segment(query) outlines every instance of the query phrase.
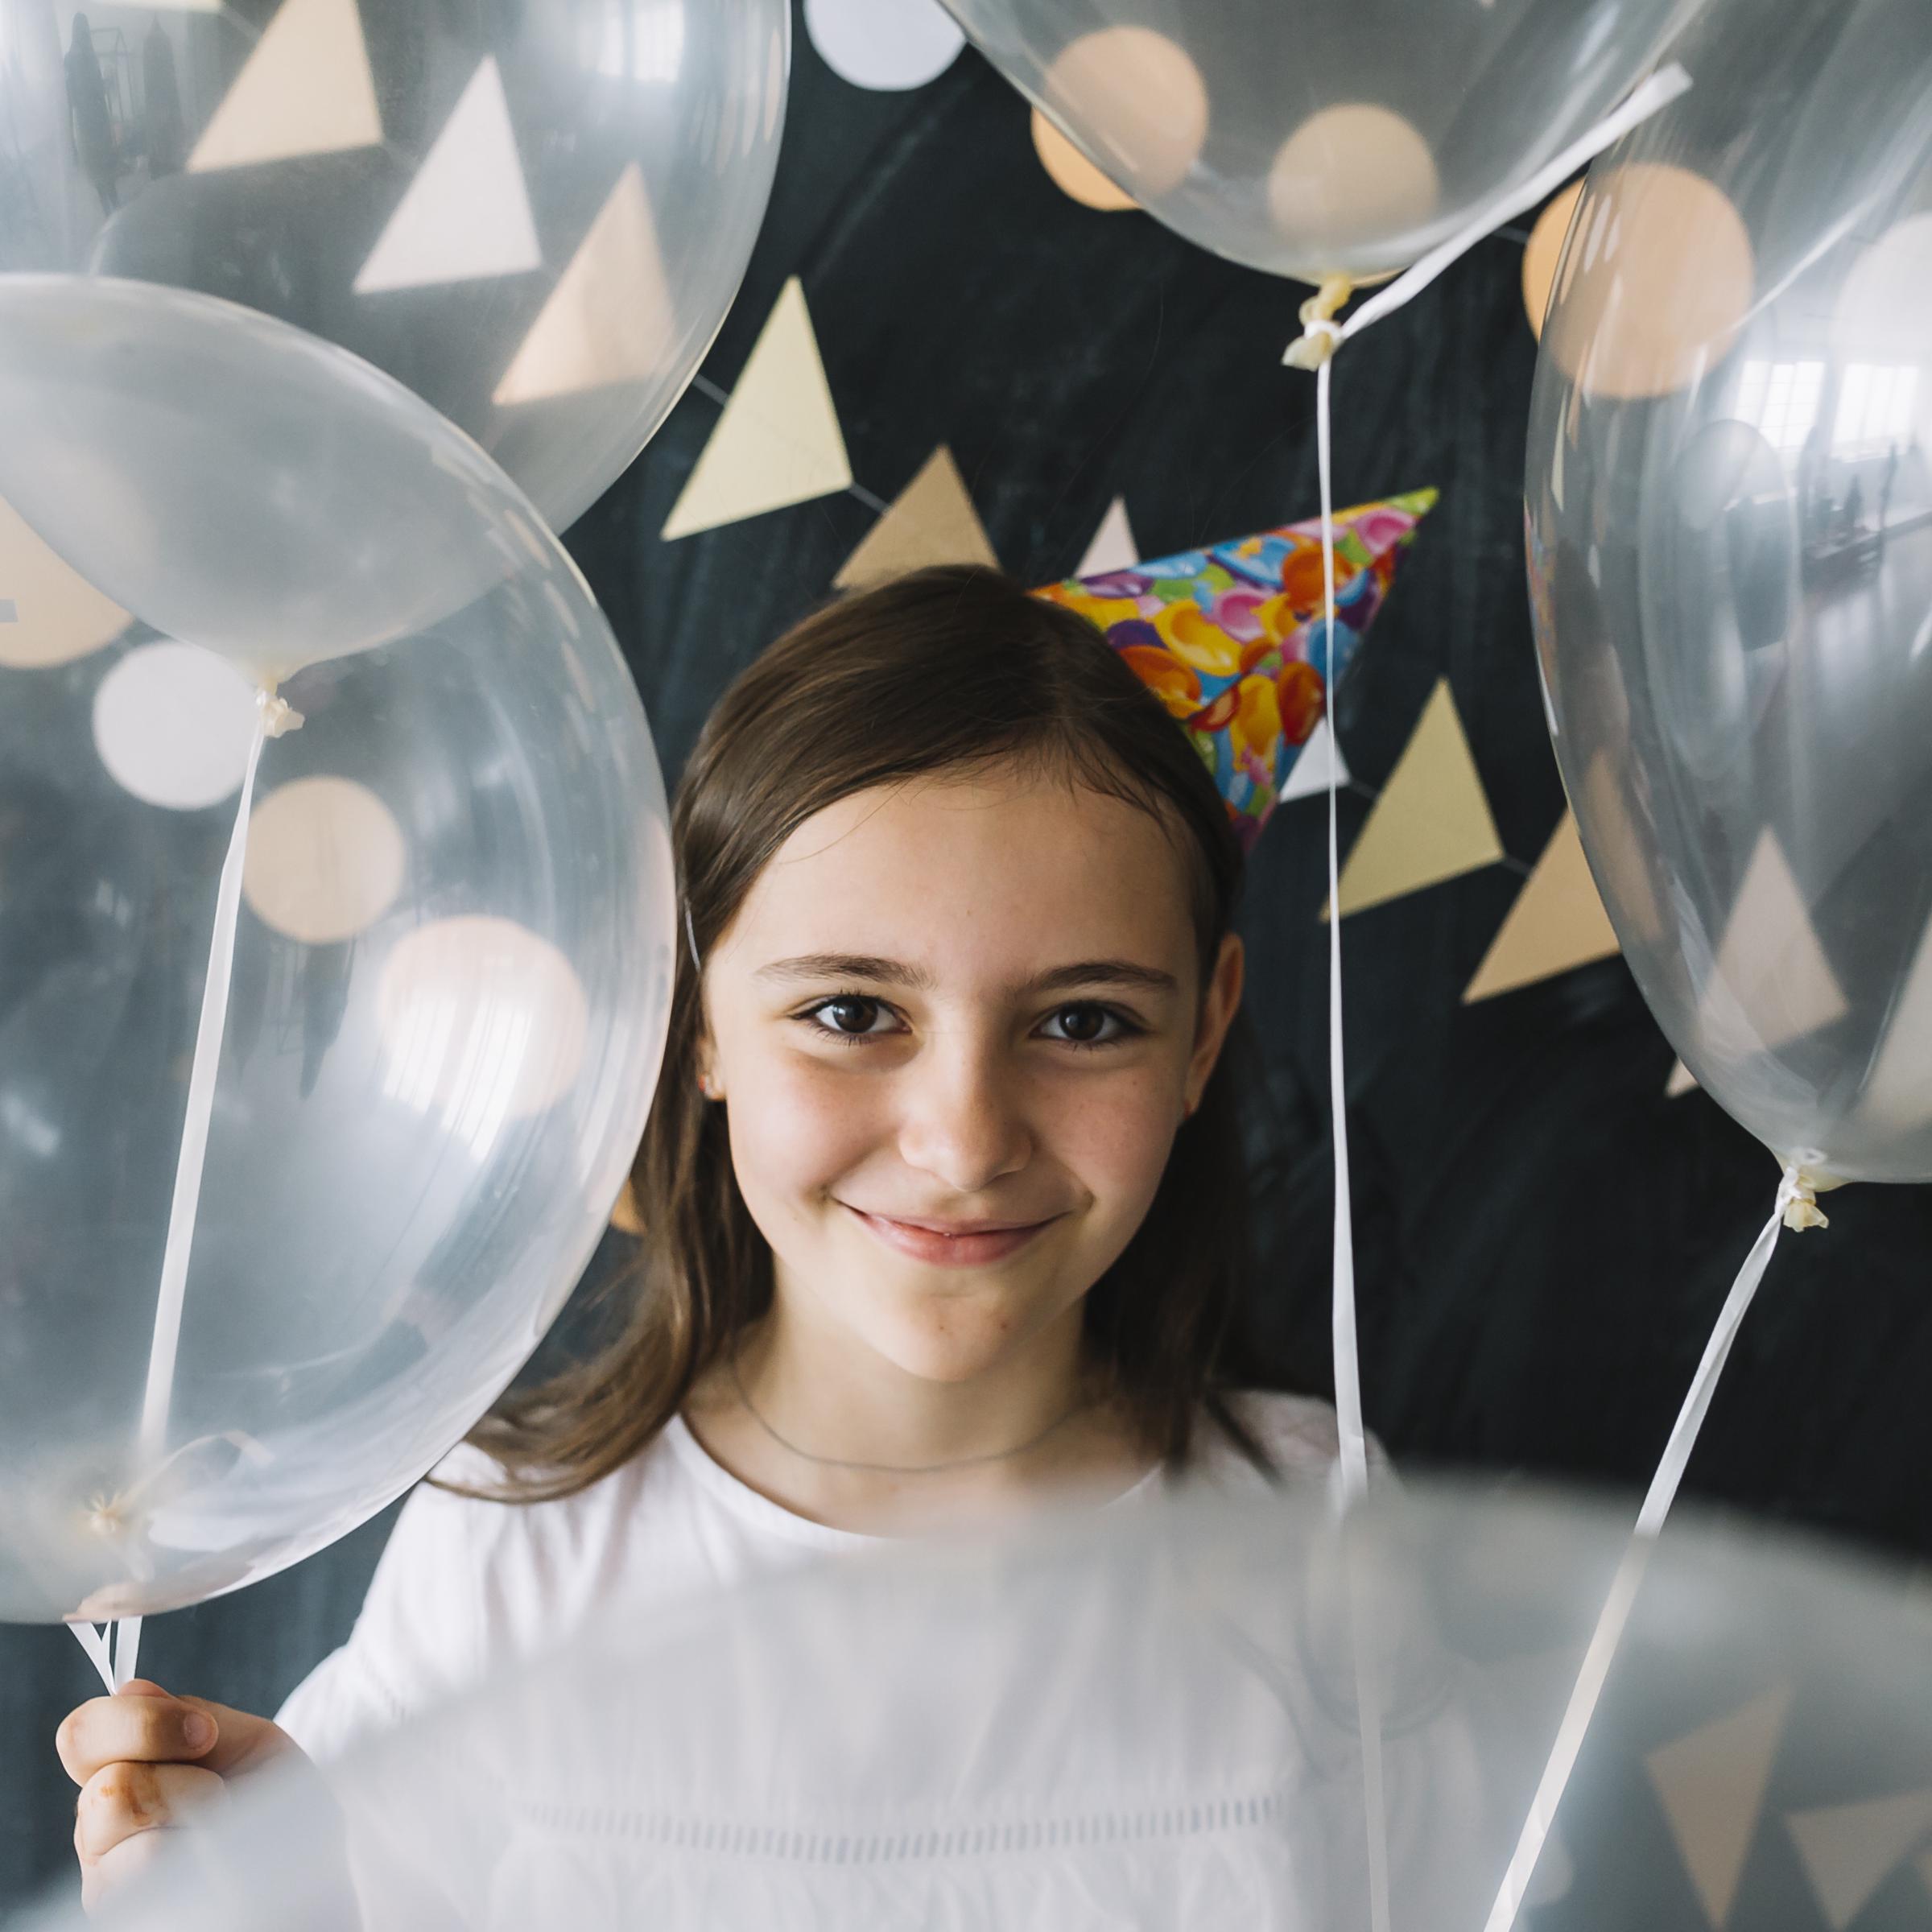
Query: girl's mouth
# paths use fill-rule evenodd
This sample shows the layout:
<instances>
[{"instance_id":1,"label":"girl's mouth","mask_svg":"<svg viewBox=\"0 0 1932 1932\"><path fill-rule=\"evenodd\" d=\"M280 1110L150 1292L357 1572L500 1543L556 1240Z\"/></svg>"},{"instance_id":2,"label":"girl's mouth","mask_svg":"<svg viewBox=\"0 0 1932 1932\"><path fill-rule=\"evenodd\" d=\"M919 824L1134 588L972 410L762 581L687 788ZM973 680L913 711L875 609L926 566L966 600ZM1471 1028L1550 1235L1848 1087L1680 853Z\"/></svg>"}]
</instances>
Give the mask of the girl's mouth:
<instances>
[{"instance_id":1,"label":"girl's mouth","mask_svg":"<svg viewBox=\"0 0 1932 1932\"><path fill-rule=\"evenodd\" d=\"M942 1224L903 1220L873 1213L840 1203L875 1238L900 1253L931 1264L958 1266L988 1265L1016 1254L1059 1217L1025 1224L980 1223L962 1224L950 1228Z\"/></svg>"}]
</instances>

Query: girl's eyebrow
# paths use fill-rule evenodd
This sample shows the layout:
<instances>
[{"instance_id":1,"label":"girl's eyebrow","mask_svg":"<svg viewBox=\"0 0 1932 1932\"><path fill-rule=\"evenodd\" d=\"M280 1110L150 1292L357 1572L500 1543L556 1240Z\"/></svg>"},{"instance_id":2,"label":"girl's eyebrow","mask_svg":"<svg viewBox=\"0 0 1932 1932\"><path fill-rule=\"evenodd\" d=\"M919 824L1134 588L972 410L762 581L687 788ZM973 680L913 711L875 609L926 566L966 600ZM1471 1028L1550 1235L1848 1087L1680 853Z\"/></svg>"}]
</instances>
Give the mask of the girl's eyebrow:
<instances>
[{"instance_id":1,"label":"girl's eyebrow","mask_svg":"<svg viewBox=\"0 0 1932 1932\"><path fill-rule=\"evenodd\" d=\"M931 974L926 970L878 956L822 953L795 956L772 962L758 968L754 976L772 980L799 981L836 979L865 980L902 985L914 990L930 990L934 982Z\"/></svg>"},{"instance_id":2,"label":"girl's eyebrow","mask_svg":"<svg viewBox=\"0 0 1932 1932\"><path fill-rule=\"evenodd\" d=\"M860 980L902 986L914 990L931 990L935 980L928 969L874 956L824 953L795 956L772 962L757 969L754 977L779 981L815 981L828 980ZM1179 991L1177 978L1166 970L1118 959L1084 961L1052 968L1015 989L1022 995L1059 993L1096 986L1134 987L1156 994L1171 994Z\"/></svg>"}]
</instances>

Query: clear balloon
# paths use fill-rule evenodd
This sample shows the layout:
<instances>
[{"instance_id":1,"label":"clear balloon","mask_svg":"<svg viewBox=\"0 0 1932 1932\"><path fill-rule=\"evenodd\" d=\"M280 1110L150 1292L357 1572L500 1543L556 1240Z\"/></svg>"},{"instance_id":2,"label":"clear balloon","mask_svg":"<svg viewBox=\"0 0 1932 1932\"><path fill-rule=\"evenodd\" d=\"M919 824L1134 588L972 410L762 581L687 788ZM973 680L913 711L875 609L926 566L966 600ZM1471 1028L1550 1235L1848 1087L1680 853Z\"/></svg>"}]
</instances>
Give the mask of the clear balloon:
<instances>
[{"instance_id":1,"label":"clear balloon","mask_svg":"<svg viewBox=\"0 0 1932 1932\"><path fill-rule=\"evenodd\" d=\"M1533 405L1527 489L1532 601L1557 752L1596 877L1637 980L1672 1042L1700 1083L1770 1149L1822 1181L1932 1179L1932 516L1925 436L1932 401L1932 130L1922 107L1932 81L1932 18L1895 0L1792 6L1773 35L1748 3L1722 0L1699 25L1694 89L1597 163L1571 228L1546 324Z\"/></svg>"},{"instance_id":2,"label":"clear balloon","mask_svg":"<svg viewBox=\"0 0 1932 1932\"><path fill-rule=\"evenodd\" d=\"M410 386L485 446L559 530L575 518L636 456L689 381L734 297L768 200L778 147L790 53L786 0L544 0L493 11L408 0L373 8L345 0L150 5L0 1L0 271L90 271L173 284L242 302L348 347Z\"/></svg>"},{"instance_id":3,"label":"clear balloon","mask_svg":"<svg viewBox=\"0 0 1932 1932\"><path fill-rule=\"evenodd\" d=\"M1480 7L1433 0L1364 0L1286 9L1270 0L944 0L984 53L1139 204L1190 239L1230 258L1315 283L1339 274L1362 282L1406 266L1463 228L1501 192L1553 159L1617 103L1664 49L1697 0L1484 0Z\"/></svg>"},{"instance_id":4,"label":"clear balloon","mask_svg":"<svg viewBox=\"0 0 1932 1932\"><path fill-rule=\"evenodd\" d=\"M348 1932L350 1872L366 1932L434 1924L521 1932L738 1932L918 1926L964 1931L1366 1927L1370 1914L1356 1649L1373 1665L1388 1827L1389 1921L1400 1932L1484 1926L1629 1531L1628 1513L1573 1499L1426 1487L1368 1504L1340 1535L1319 1487L1295 1492L1098 1510L1014 1541L906 1546L820 1565L653 1617L623 1607L546 1661L518 1666L325 1768L335 1813L304 1772L263 1789L114 1921L134 1932L249 1932L266 1922ZM1892 1571L1738 1529L1680 1517L1658 1546L1526 1905L1543 1928L1720 1922L1805 1932L1891 1885L1913 1923L1912 1847L1932 1820L1932 1709L1916 1690L1932 1660L1932 1616Z\"/></svg>"},{"instance_id":5,"label":"clear balloon","mask_svg":"<svg viewBox=\"0 0 1932 1932\"><path fill-rule=\"evenodd\" d=\"M74 442L56 454L95 483L91 532L62 491L64 555L15 504L0 503L0 1618L34 1620L158 1612L231 1588L291 1563L378 1509L448 1449L526 1357L584 1265L634 1151L661 1052L669 989L673 886L663 787L637 691L589 592L526 502L471 443L408 391L336 349L242 308L161 287L76 279L0 287L0 341L27 341L16 305L70 325L57 384ZM219 609L277 666L299 727L260 741L258 689L236 664L155 624L186 564L210 567L233 550ZM176 1189L219 910L235 919L230 981L186 1248ZM115 425L135 341L155 382L123 462ZM363 649L331 657L312 648L333 582ZM237 871L223 873L252 754L259 756ZM180 1253L188 1268L171 1318L163 1257ZM125 568L106 589L85 568L96 552Z\"/></svg>"}]
</instances>

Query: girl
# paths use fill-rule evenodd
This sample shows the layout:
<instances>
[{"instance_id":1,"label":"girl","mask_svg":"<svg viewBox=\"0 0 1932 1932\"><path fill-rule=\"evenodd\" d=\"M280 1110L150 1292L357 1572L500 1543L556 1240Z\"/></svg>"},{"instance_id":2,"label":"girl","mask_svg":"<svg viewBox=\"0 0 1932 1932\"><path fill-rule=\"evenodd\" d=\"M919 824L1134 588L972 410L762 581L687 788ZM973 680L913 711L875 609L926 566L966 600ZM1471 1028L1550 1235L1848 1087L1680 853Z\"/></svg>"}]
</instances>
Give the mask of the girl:
<instances>
[{"instance_id":1,"label":"girl","mask_svg":"<svg viewBox=\"0 0 1932 1932\"><path fill-rule=\"evenodd\" d=\"M976 568L925 571L832 605L796 627L741 675L712 714L683 777L673 813L683 929L665 1063L633 1181L646 1232L638 1269L601 1348L545 1387L508 1397L403 1511L350 1641L298 1688L275 1723L138 1685L72 1713L58 1742L81 1794L76 1842L90 1902L142 1862L154 1833L258 1762L299 1748L318 1758L575 1628L613 1597L646 1605L892 1535L1021 1508L1075 1487L1123 1506L1184 1474L1229 1484L1327 1470L1335 1428L1323 1405L1239 1393L1235 1321L1245 1249L1243 1180L1227 1038L1241 997L1238 845L1208 770L1158 701L1084 620Z\"/></svg>"}]
</instances>

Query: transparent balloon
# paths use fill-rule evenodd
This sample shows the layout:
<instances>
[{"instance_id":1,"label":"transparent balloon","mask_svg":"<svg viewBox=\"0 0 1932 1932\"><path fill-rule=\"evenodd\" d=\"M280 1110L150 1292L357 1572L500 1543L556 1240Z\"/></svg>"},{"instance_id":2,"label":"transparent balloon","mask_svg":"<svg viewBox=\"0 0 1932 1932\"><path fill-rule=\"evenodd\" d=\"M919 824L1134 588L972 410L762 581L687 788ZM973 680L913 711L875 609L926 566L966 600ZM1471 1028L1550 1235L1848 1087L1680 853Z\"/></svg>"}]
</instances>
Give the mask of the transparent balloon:
<instances>
[{"instance_id":1,"label":"transparent balloon","mask_svg":"<svg viewBox=\"0 0 1932 1932\"><path fill-rule=\"evenodd\" d=\"M1080 1932L1127 1926L1307 1932L1371 1925L1358 1685L1371 1662L1385 1792L1389 1925L1397 1932L1481 1932L1629 1528L1627 1512L1571 1498L1427 1487L1371 1501L1340 1534L1319 1490L1100 1509L1015 1540L908 1546L832 1562L651 1616L624 1605L546 1661L507 1668L462 1699L254 1791L218 1832L175 1834L175 1864L107 1922L144 1932L237 1932L270 1922L317 1932L446 1924L525 1932L918 1927ZM1878 1565L1684 1517L1657 1549L1570 1790L1525 1901L1541 1930L1715 1922L1807 1932L1889 1891L1903 1925L1923 1920L1912 1850L1932 1820L1932 1707L1910 1692L1932 1665L1932 1604Z\"/></svg>"},{"instance_id":2,"label":"transparent balloon","mask_svg":"<svg viewBox=\"0 0 1932 1932\"><path fill-rule=\"evenodd\" d=\"M983 53L1140 205L1191 240L1232 259L1315 283L1339 274L1364 281L1404 267L1464 227L1504 189L1534 173L1612 108L1660 55L1698 0L1493 0L1452 6L1438 0L1359 0L1283 9L1278 0L944 0Z\"/></svg>"},{"instance_id":3,"label":"transparent balloon","mask_svg":"<svg viewBox=\"0 0 1932 1932\"><path fill-rule=\"evenodd\" d=\"M72 402L66 459L96 482L93 541L67 554L11 500L0 500L0 1618L134 1616L204 1599L291 1563L377 1510L450 1447L527 1356L589 1257L635 1148L662 1051L671 964L672 875L662 784L637 692L589 591L522 497L471 443L408 391L341 351L241 308L163 287L80 279L0 285L0 342L20 342L16 304L72 324L57 389ZM271 708L265 674L155 624L142 592L149 573L170 601L177 534L195 557L234 551L219 608L281 679ZM135 443L183 451L180 467L118 458L114 411L134 339L151 343L157 378ZM348 655L312 648L332 581L345 609L378 617ZM108 590L84 566L91 548L123 567ZM198 1121L206 1151L198 1183L184 1161ZM0 455L0 498L29 469Z\"/></svg>"},{"instance_id":4,"label":"transparent balloon","mask_svg":"<svg viewBox=\"0 0 1932 1932\"><path fill-rule=\"evenodd\" d=\"M0 271L91 271L178 285L246 303L349 348L410 386L484 444L559 530L597 497L646 442L691 378L734 296L768 200L779 142L790 52L786 0L543 0L495 10L405 0L371 8L349 0L147 5L0 0Z\"/></svg>"},{"instance_id":5,"label":"transparent balloon","mask_svg":"<svg viewBox=\"0 0 1932 1932\"><path fill-rule=\"evenodd\" d=\"M1932 129L1922 109L1932 81L1932 17L1892 0L1790 6L1776 35L1760 31L1756 8L1724 0L1699 25L1694 89L1597 163L1573 222L1546 324L1533 407L1526 484L1532 601L1557 752L1596 875L1640 986L1690 1071L1753 1134L1821 1182L1932 1179L1932 482L1925 443L1932 400Z\"/></svg>"}]
</instances>

